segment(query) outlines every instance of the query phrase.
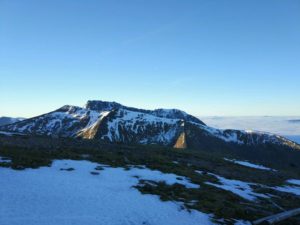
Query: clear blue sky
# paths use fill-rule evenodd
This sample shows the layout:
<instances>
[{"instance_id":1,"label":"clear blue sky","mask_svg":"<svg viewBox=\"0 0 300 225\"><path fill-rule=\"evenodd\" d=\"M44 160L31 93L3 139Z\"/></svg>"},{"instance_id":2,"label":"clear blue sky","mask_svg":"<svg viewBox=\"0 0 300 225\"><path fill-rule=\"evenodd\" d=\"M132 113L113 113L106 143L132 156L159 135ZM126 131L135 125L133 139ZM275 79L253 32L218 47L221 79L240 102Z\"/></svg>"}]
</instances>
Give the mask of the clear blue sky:
<instances>
[{"instance_id":1,"label":"clear blue sky","mask_svg":"<svg viewBox=\"0 0 300 225\"><path fill-rule=\"evenodd\" d=\"M300 0L125 0L42 0L0 0L0 115L30 117L56 109L65 104L84 105L88 99L97 99L117 101L127 105L146 108L179 108L195 115L300 115Z\"/></svg>"}]
</instances>

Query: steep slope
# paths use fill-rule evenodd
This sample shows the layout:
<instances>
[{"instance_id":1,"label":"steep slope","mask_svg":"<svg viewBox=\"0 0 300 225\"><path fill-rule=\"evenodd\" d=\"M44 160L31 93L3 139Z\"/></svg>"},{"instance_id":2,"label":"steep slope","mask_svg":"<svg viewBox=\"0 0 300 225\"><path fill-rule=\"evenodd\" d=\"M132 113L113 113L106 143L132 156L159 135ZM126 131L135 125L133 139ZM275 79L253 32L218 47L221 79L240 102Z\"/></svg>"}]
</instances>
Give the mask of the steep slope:
<instances>
[{"instance_id":1,"label":"steep slope","mask_svg":"<svg viewBox=\"0 0 300 225\"><path fill-rule=\"evenodd\" d=\"M177 136L182 129L180 125L181 121L180 119L172 119L154 116L150 114L143 113L135 111L131 111L124 109L118 109L112 111L103 121L99 126L94 138L101 139L105 141L117 143L125 143L152 144L171 145L174 141Z\"/></svg>"},{"instance_id":2,"label":"steep slope","mask_svg":"<svg viewBox=\"0 0 300 225\"><path fill-rule=\"evenodd\" d=\"M94 125L97 121L102 119L109 112L97 112L92 110L88 110L78 107L66 105L55 111L22 121L14 124L3 126L1 130L26 134L43 135L51 136L70 137L75 137L79 131L83 130L88 129Z\"/></svg>"}]
</instances>

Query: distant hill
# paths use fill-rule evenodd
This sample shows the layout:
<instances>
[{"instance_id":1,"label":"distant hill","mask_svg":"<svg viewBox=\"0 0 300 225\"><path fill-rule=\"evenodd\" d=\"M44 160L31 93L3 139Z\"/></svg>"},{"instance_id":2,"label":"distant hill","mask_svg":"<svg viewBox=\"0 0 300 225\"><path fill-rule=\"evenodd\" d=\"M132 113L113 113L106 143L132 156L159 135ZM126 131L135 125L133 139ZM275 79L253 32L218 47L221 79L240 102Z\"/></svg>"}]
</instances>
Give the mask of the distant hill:
<instances>
[{"instance_id":1,"label":"distant hill","mask_svg":"<svg viewBox=\"0 0 300 225\"><path fill-rule=\"evenodd\" d=\"M280 135L300 144L300 117L292 116L225 116L221 117L211 116L207 116L199 118L202 120L209 126L211 126L222 129L235 129L250 130L266 132L272 133Z\"/></svg>"},{"instance_id":2,"label":"distant hill","mask_svg":"<svg viewBox=\"0 0 300 225\"><path fill-rule=\"evenodd\" d=\"M1 126L14 123L24 120L24 118L20 118L4 117L0 117L0 126Z\"/></svg>"}]
</instances>

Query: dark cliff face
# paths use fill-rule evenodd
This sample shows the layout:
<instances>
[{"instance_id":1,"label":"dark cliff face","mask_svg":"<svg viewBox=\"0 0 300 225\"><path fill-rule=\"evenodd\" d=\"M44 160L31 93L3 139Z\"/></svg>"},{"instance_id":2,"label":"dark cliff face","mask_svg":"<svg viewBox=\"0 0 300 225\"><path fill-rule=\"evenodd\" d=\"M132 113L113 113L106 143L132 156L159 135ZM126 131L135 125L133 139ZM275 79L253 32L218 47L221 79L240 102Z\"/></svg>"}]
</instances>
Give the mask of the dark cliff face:
<instances>
[{"instance_id":1,"label":"dark cliff face","mask_svg":"<svg viewBox=\"0 0 300 225\"><path fill-rule=\"evenodd\" d=\"M114 109L118 109L124 107L120 104L115 102L99 101L95 100L91 100L86 103L85 108L89 110L102 111L110 111Z\"/></svg>"}]
</instances>

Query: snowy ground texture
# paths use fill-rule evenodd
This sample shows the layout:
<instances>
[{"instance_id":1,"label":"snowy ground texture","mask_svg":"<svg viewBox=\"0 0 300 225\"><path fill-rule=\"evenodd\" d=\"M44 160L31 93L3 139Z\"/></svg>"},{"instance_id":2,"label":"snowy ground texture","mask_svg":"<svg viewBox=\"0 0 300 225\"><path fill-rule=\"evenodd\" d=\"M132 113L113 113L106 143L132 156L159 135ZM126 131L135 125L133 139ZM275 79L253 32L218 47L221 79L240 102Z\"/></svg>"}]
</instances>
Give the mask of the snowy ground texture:
<instances>
[{"instance_id":1,"label":"snowy ground texture","mask_svg":"<svg viewBox=\"0 0 300 225\"><path fill-rule=\"evenodd\" d=\"M42 167L38 169L13 170L9 168L0 167L0 178L1 182L0 195L0 225L22 225L26 224L33 225L106 225L180 225L193 225L197 224L206 225L214 224L212 215L193 210L189 211L184 209L182 202L161 201L157 195L141 194L134 186L138 185L140 179L158 182L164 182L169 185L177 183L183 185L187 188L202 188L197 184L192 183L188 178L169 173L165 173L155 170L151 170L143 166L133 167L129 169L116 168L87 161L61 160L55 160L51 167ZM218 183L206 182L204 183L230 192L250 201L256 201L260 198L270 198L268 194L256 193L253 188L262 185L223 177L213 173L204 173L218 179ZM282 186L272 187L266 187L274 190L300 195L300 180L289 179ZM235 225L250 224L246 221L236 221ZM11 162L8 158L0 157L0 162ZM202 175L203 171L194 171Z\"/></svg>"},{"instance_id":2,"label":"snowy ground texture","mask_svg":"<svg viewBox=\"0 0 300 225\"><path fill-rule=\"evenodd\" d=\"M252 130L272 133L284 136L285 137L300 144L300 117L282 117L264 116L258 117L260 116L246 117L216 117L209 116L211 117L198 117L205 123L210 126L223 129L233 129Z\"/></svg>"},{"instance_id":3,"label":"snowy ground texture","mask_svg":"<svg viewBox=\"0 0 300 225\"><path fill-rule=\"evenodd\" d=\"M22 171L18 171L6 168L0 168L0 178L1 182L0 195L0 225L22 225L26 224L35 225L84 225L108 225L162 225L174 224L187 225L201 224L203 225L212 224L210 215L196 211L189 212L181 209L179 202L164 202L160 201L158 196L150 195L142 195L139 191L131 187L138 184L138 178L156 181L164 181L168 184L180 183L188 188L198 188L200 186L190 183L188 179L172 174L164 174L158 171L153 171L146 168L126 170L122 168L113 168L103 166L104 170L96 171L95 169L99 164L83 161L61 160L54 162L51 167L44 167L37 169L27 169ZM60 170L74 167L73 171ZM99 172L99 175L92 175L91 172Z\"/></svg>"}]
</instances>

